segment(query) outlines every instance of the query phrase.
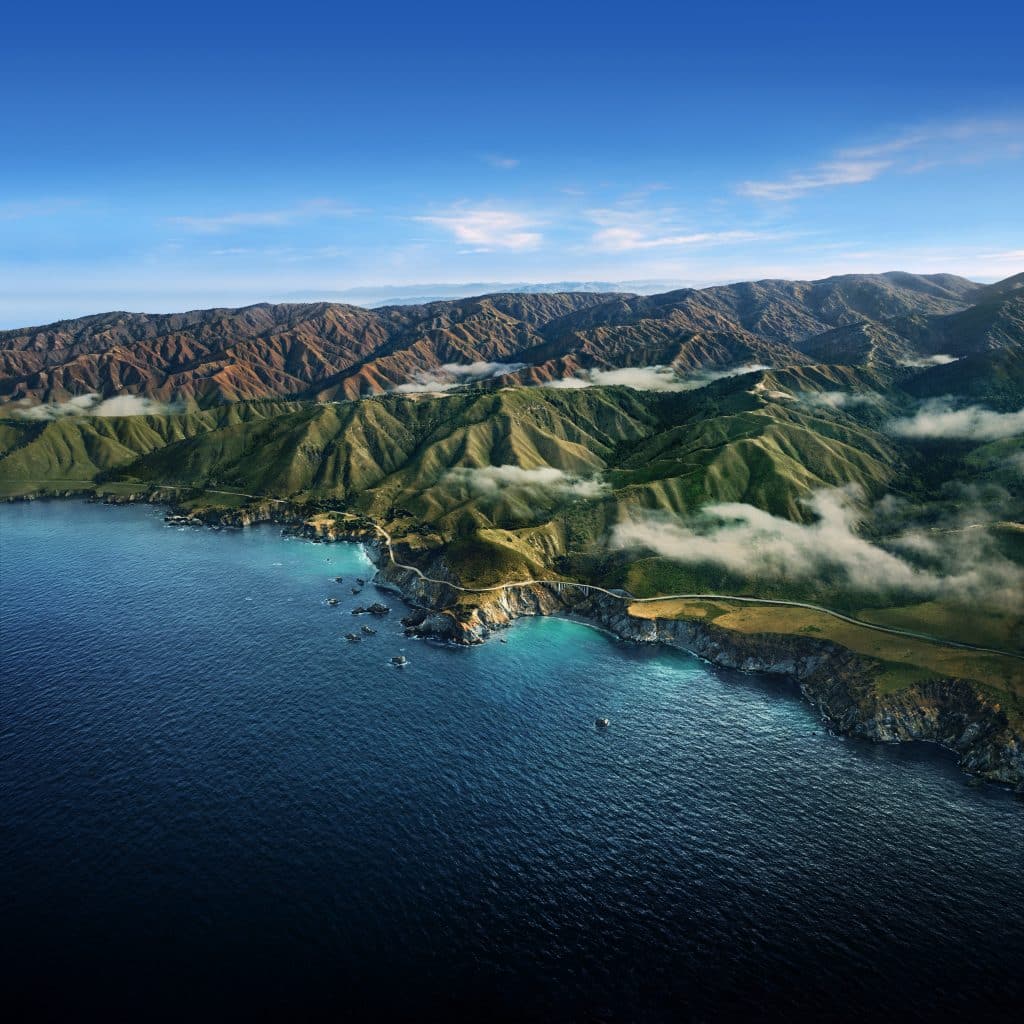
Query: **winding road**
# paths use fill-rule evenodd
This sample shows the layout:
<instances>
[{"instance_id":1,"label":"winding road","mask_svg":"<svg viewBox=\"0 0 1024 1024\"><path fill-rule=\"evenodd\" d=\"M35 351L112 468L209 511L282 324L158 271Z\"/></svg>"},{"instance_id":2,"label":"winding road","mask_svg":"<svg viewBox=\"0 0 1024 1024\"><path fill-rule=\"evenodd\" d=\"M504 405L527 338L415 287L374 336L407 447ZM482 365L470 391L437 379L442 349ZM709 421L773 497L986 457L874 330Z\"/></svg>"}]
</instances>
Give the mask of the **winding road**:
<instances>
[{"instance_id":1,"label":"winding road","mask_svg":"<svg viewBox=\"0 0 1024 1024\"><path fill-rule=\"evenodd\" d=\"M547 579L532 579L478 588L466 587L425 575L418 567L399 562L394 555L391 535L378 524L370 523L382 538L391 564L400 569L411 572L424 582L443 585L461 593L480 594L543 585L560 589L569 587L583 590L586 594L596 592L629 604L652 603L675 600L692 600L696 599L723 600L753 604L801 608L825 614L853 625L892 635L921 640L949 647L1010 657L1024 662L1024 655L1009 651L945 639L922 633L868 622L813 603L778 599L768 599L726 594L702 593L685 593L643 598L639 598L623 590L611 590L597 585Z\"/></svg>"},{"instance_id":2,"label":"winding road","mask_svg":"<svg viewBox=\"0 0 1024 1024\"><path fill-rule=\"evenodd\" d=\"M628 604L655 603L674 600L721 600L751 604L800 608L824 614L853 625L886 634L929 642L952 648L997 655L1024 662L1024 654L1010 651L946 639L923 633L869 622L817 604L790 600L759 598L734 594L692 593L671 594L655 597L639 598L623 590L612 590L596 585L549 579L531 579L477 588L468 587L425 575L418 567L399 562L395 557L390 533L378 524L370 521L374 529L383 540L390 563L397 568L411 573L424 582L448 587L457 592L471 594L482 594L543 585L559 589L570 588L582 590L587 594L595 592ZM206 493L245 497L285 505L291 504L288 500L269 496L212 488L206 488ZM177 490L192 490L192 485L161 483L151 486ZM359 518L346 510L326 510L353 519ZM34 482L57 482L39 480Z\"/></svg>"}]
</instances>

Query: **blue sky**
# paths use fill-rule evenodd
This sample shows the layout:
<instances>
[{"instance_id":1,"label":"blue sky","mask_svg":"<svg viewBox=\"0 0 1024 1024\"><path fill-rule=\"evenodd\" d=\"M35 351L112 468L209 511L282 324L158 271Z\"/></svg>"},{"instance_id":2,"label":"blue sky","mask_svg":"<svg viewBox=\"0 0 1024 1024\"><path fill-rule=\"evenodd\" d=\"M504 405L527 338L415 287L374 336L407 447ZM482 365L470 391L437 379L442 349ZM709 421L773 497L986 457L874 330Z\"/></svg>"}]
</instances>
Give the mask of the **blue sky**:
<instances>
[{"instance_id":1,"label":"blue sky","mask_svg":"<svg viewBox=\"0 0 1024 1024\"><path fill-rule=\"evenodd\" d=\"M1024 73L1019 53L1024 5L997 3L976 14L921 3L883 4L668 5L667 4L374 5L370 12L333 4L166 4L156 13L139 4L42 5L6 13L0 44L0 326L16 326L113 308L158 311L330 295L359 286L569 280L715 282L771 276L818 277L845 271L948 271L990 281L1024 269Z\"/></svg>"}]
</instances>

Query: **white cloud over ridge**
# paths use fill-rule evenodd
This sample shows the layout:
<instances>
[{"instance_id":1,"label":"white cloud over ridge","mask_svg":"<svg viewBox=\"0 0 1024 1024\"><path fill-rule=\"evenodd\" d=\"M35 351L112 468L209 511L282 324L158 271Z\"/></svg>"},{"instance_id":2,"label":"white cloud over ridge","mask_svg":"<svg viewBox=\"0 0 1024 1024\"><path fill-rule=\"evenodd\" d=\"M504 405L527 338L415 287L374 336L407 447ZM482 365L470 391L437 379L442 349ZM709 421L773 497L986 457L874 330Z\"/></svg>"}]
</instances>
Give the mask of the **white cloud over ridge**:
<instances>
[{"instance_id":1,"label":"white cloud over ridge","mask_svg":"<svg viewBox=\"0 0 1024 1024\"><path fill-rule=\"evenodd\" d=\"M786 201L801 197L815 190L841 185L856 184L871 181L892 164L888 161L872 160L841 160L820 164L810 172L796 173L778 181L745 181L738 188L739 194L753 198L772 201Z\"/></svg>"},{"instance_id":2,"label":"white cloud over ridge","mask_svg":"<svg viewBox=\"0 0 1024 1024\"><path fill-rule=\"evenodd\" d=\"M581 370L577 375L547 382L542 386L558 389L577 389L598 386L623 386L642 391L678 392L696 390L721 379L767 369L764 364L747 364L729 369L698 371L685 377L680 376L670 365L619 368L610 370L594 369Z\"/></svg>"},{"instance_id":3,"label":"white cloud over ridge","mask_svg":"<svg viewBox=\"0 0 1024 1024\"><path fill-rule=\"evenodd\" d=\"M96 392L70 398L67 402L24 406L14 409L14 415L26 420L45 421L71 416L106 417L120 417L146 415L168 415L184 412L185 404L178 402L165 402L133 394L125 394L104 399Z\"/></svg>"},{"instance_id":4,"label":"white cloud over ridge","mask_svg":"<svg viewBox=\"0 0 1024 1024\"><path fill-rule=\"evenodd\" d=\"M958 361L959 357L946 354L933 354L935 355L917 358L909 357L905 359L899 360L899 365L907 367L918 368L927 368L935 366L947 365L952 363Z\"/></svg>"},{"instance_id":5,"label":"white cloud over ridge","mask_svg":"<svg viewBox=\"0 0 1024 1024\"><path fill-rule=\"evenodd\" d=\"M511 363L476 361L468 364L444 364L435 371L421 371L414 375L414 379L391 389L392 393L403 394L411 394L444 392L468 384L496 378L523 369L528 364L517 362Z\"/></svg>"},{"instance_id":6,"label":"white cloud over ridge","mask_svg":"<svg viewBox=\"0 0 1024 1024\"><path fill-rule=\"evenodd\" d=\"M610 543L618 549L643 549L685 565L716 565L742 578L807 582L838 573L856 590L871 592L899 590L926 597L949 592L962 599L1012 605L1024 585L1024 571L991 548L983 532L952 532L943 544L935 535L920 531L907 532L893 539L893 545L919 556L917 563L876 545L855 533L863 512L856 488L820 490L806 501L817 518L807 525L785 519L744 503L719 503L705 508L688 522L664 515L650 515L615 526Z\"/></svg>"},{"instance_id":7,"label":"white cloud over ridge","mask_svg":"<svg viewBox=\"0 0 1024 1024\"><path fill-rule=\"evenodd\" d=\"M703 244L752 241L761 237L758 233L749 231L697 232L686 234L658 234L648 233L639 227L616 226L601 229L592 236L592 243L603 251L615 253L673 247L682 247Z\"/></svg>"},{"instance_id":8,"label":"white cloud over ridge","mask_svg":"<svg viewBox=\"0 0 1024 1024\"><path fill-rule=\"evenodd\" d=\"M530 492L542 492L553 497L596 498L608 492L608 485L599 479L572 475L553 467L542 467L526 469L513 465L501 465L476 468L458 467L449 470L445 477L448 481L466 485L476 496L489 498L499 496L502 491L511 490Z\"/></svg>"},{"instance_id":9,"label":"white cloud over ridge","mask_svg":"<svg viewBox=\"0 0 1024 1024\"><path fill-rule=\"evenodd\" d=\"M873 393L834 391L824 391L820 392L805 392L800 394L799 399L805 404L813 406L837 409L873 404L879 401L879 397Z\"/></svg>"},{"instance_id":10,"label":"white cloud over ridge","mask_svg":"<svg viewBox=\"0 0 1024 1024\"><path fill-rule=\"evenodd\" d=\"M590 237L590 247L595 251L611 254L749 242L775 237L774 233L767 233L746 229L717 230L695 229L691 223L682 220L679 211L673 208L656 208L643 204L650 188L637 194L623 198L618 205L586 210L586 217L598 228Z\"/></svg>"},{"instance_id":11,"label":"white cloud over ridge","mask_svg":"<svg viewBox=\"0 0 1024 1024\"><path fill-rule=\"evenodd\" d=\"M980 441L990 441L1024 434L1024 409L1008 413L999 413L977 405L957 409L949 399L938 398L925 402L913 416L893 419L885 426L888 432L897 436L913 439L944 438Z\"/></svg>"}]
</instances>

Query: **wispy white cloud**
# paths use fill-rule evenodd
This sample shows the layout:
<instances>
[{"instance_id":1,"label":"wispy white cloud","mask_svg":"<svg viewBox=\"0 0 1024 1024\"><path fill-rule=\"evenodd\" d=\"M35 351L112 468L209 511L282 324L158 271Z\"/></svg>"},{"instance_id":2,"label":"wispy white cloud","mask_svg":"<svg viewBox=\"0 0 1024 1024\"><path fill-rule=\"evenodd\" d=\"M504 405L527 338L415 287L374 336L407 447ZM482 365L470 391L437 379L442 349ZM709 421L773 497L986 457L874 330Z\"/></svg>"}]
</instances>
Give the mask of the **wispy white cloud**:
<instances>
[{"instance_id":1,"label":"wispy white cloud","mask_svg":"<svg viewBox=\"0 0 1024 1024\"><path fill-rule=\"evenodd\" d=\"M1021 141L1024 137L1024 121L1003 119L975 119L913 128L897 136L872 143L840 149L833 157L806 171L797 171L777 180L746 180L737 187L738 194L768 201L786 201L799 198L817 190L872 181L886 172L916 173L951 163L981 163L993 158L1019 155Z\"/></svg>"},{"instance_id":2,"label":"wispy white cloud","mask_svg":"<svg viewBox=\"0 0 1024 1024\"><path fill-rule=\"evenodd\" d=\"M766 381L762 379L755 383L748 393L763 399L790 401L794 400L795 396L784 390L770 386Z\"/></svg>"},{"instance_id":3,"label":"wispy white cloud","mask_svg":"<svg viewBox=\"0 0 1024 1024\"><path fill-rule=\"evenodd\" d=\"M483 158L486 163L495 168L503 170L510 170L518 167L521 161L519 159L498 154L486 154Z\"/></svg>"},{"instance_id":4,"label":"wispy white cloud","mask_svg":"<svg viewBox=\"0 0 1024 1024\"><path fill-rule=\"evenodd\" d=\"M1024 137L1024 121L1017 119L999 119L975 118L946 123L931 124L910 129L898 136L875 143L844 148L839 155L851 159L869 159L888 157L936 144L955 143L958 149L943 155L969 159L980 155L977 149L963 147L967 144L995 139L1000 141L999 151L1006 152L1008 143L1011 151L1015 144L1013 140ZM986 147L981 153L989 152Z\"/></svg>"},{"instance_id":5,"label":"wispy white cloud","mask_svg":"<svg viewBox=\"0 0 1024 1024\"><path fill-rule=\"evenodd\" d=\"M1001 266L1006 267L1024 267L1024 249L1017 249L998 252L993 252L981 253L976 256L976 260L983 261L987 264L992 264L997 267Z\"/></svg>"},{"instance_id":6,"label":"wispy white cloud","mask_svg":"<svg viewBox=\"0 0 1024 1024\"><path fill-rule=\"evenodd\" d=\"M773 201L792 200L819 189L870 181L891 165L891 161L871 160L841 160L821 164L809 172L795 173L783 179L774 181L745 181L737 188L740 194L754 198Z\"/></svg>"},{"instance_id":7,"label":"wispy white cloud","mask_svg":"<svg viewBox=\"0 0 1024 1024\"><path fill-rule=\"evenodd\" d=\"M800 579L816 577L825 566L842 568L855 586L874 587L882 583L892 586L908 586L916 582L917 572L905 562L854 534L859 516L850 493L839 490L819 491L808 503L817 518L810 526L782 518L745 503L731 502L709 505L690 522L661 516L641 518L618 524L613 533L613 546L623 548L645 548L672 560L687 564L715 563L738 575L755 574L766 579Z\"/></svg>"},{"instance_id":8,"label":"wispy white cloud","mask_svg":"<svg viewBox=\"0 0 1024 1024\"><path fill-rule=\"evenodd\" d=\"M922 357L909 357L899 360L899 365L915 368L927 368L935 366L947 365L957 361L959 357L946 354L934 354L934 355Z\"/></svg>"},{"instance_id":9,"label":"wispy white cloud","mask_svg":"<svg viewBox=\"0 0 1024 1024\"><path fill-rule=\"evenodd\" d=\"M478 497L496 497L506 491L542 492L553 497L590 499L599 497L608 492L608 485L598 478L573 475L553 467L542 467L527 469L513 465L501 465L476 468L458 467L452 469L444 476L447 482L464 485Z\"/></svg>"},{"instance_id":10,"label":"wispy white cloud","mask_svg":"<svg viewBox=\"0 0 1024 1024\"><path fill-rule=\"evenodd\" d=\"M474 252L487 252L495 249L524 250L535 248L543 241L543 235L535 229L544 223L539 217L516 210L491 206L475 207L458 204L445 211L433 214L417 216L414 220L436 226L450 233L458 242L471 247Z\"/></svg>"},{"instance_id":11,"label":"wispy white cloud","mask_svg":"<svg viewBox=\"0 0 1024 1024\"><path fill-rule=\"evenodd\" d=\"M719 370L703 370L682 377L672 367L665 365L621 368L609 370L596 369L582 370L580 374L544 383L545 387L560 389L577 389L598 386L623 386L642 391L678 392L696 390L724 378L763 370L769 368L760 364L746 364L741 366Z\"/></svg>"},{"instance_id":12,"label":"wispy white cloud","mask_svg":"<svg viewBox=\"0 0 1024 1024\"><path fill-rule=\"evenodd\" d=\"M71 416L116 417L147 415L165 415L183 412L185 406L177 401L169 403L133 394L125 394L104 399L97 393L87 393L70 399L65 402L23 406L13 410L15 415L26 420L45 421Z\"/></svg>"},{"instance_id":13,"label":"wispy white cloud","mask_svg":"<svg viewBox=\"0 0 1024 1024\"><path fill-rule=\"evenodd\" d=\"M523 369L527 364L519 362L512 363L476 361L468 364L444 364L435 371L421 371L413 375L414 379L395 387L392 391L399 394L425 394L443 392L468 384L499 377Z\"/></svg>"},{"instance_id":14,"label":"wispy white cloud","mask_svg":"<svg viewBox=\"0 0 1024 1024\"><path fill-rule=\"evenodd\" d=\"M802 392L797 396L798 400L807 405L823 408L839 409L879 403L880 398L877 394L870 392L821 391L823 392Z\"/></svg>"},{"instance_id":15,"label":"wispy white cloud","mask_svg":"<svg viewBox=\"0 0 1024 1024\"><path fill-rule=\"evenodd\" d=\"M686 521L667 515L644 514L616 526L611 537L613 548L642 549L685 565L717 565L743 579L809 581L840 573L854 589L875 593L888 590L910 591L926 597L943 591L956 593L964 600L983 601L1000 607L1012 603L1024 584L1024 572L1001 554L981 532L951 535L952 542L944 545L934 532L907 531L893 538L891 543L915 558L911 559L872 543L857 533L860 522L868 512L858 488L821 489L805 502L816 519L807 525L779 517L745 503L731 502L709 505ZM976 510L984 521L984 509Z\"/></svg>"},{"instance_id":16,"label":"wispy white cloud","mask_svg":"<svg viewBox=\"0 0 1024 1024\"><path fill-rule=\"evenodd\" d=\"M751 241L761 237L759 233L747 230L707 231L688 230L680 225L678 211L671 209L651 209L639 204L646 192L625 199L619 206L589 210L586 215L597 228L590 238L590 246L602 252L616 253Z\"/></svg>"},{"instance_id":17,"label":"wispy white cloud","mask_svg":"<svg viewBox=\"0 0 1024 1024\"><path fill-rule=\"evenodd\" d=\"M1024 409L1009 413L1001 413L976 405L956 409L950 399L938 398L924 403L913 416L891 420L887 425L887 431L898 436L917 439L934 438L945 438L982 441L990 441L1024 434Z\"/></svg>"},{"instance_id":18,"label":"wispy white cloud","mask_svg":"<svg viewBox=\"0 0 1024 1024\"><path fill-rule=\"evenodd\" d=\"M258 211L238 211L215 215L177 216L169 218L170 222L192 232L203 234L215 234L237 229L287 226L303 221L351 216L357 210L329 199L315 199L286 208Z\"/></svg>"},{"instance_id":19,"label":"wispy white cloud","mask_svg":"<svg viewBox=\"0 0 1024 1024\"><path fill-rule=\"evenodd\" d=\"M691 246L699 244L740 242L753 240L758 237L757 233L746 231L708 232L698 232L687 234L648 235L638 228L618 227L610 227L595 233L592 240L597 247L607 252L621 252L662 248Z\"/></svg>"},{"instance_id":20,"label":"wispy white cloud","mask_svg":"<svg viewBox=\"0 0 1024 1024\"><path fill-rule=\"evenodd\" d=\"M664 365L622 368L609 370L593 369L580 371L578 375L544 383L545 387L557 389L579 389L597 386L623 386L642 391L677 391L686 390L685 384L675 373L671 367Z\"/></svg>"}]
</instances>

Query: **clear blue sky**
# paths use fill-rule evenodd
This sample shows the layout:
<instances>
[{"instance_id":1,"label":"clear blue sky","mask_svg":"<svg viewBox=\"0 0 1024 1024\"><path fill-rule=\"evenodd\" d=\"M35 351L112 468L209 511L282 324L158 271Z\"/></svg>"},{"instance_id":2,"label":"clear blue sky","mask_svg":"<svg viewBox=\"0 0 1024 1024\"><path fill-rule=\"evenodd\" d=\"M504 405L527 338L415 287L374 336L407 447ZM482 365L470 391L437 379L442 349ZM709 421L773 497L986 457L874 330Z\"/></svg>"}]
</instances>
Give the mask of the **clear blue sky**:
<instances>
[{"instance_id":1,"label":"clear blue sky","mask_svg":"<svg viewBox=\"0 0 1024 1024\"><path fill-rule=\"evenodd\" d=\"M1024 269L1024 5L1004 3L944 10L937 3L777 4L530 3L509 4L250 4L166 3L21 4L8 9L0 32L0 326L14 326L114 308L157 311L322 295L362 285L451 282L663 279L697 284L777 275L815 277L843 271L950 271L989 281Z\"/></svg>"}]
</instances>

